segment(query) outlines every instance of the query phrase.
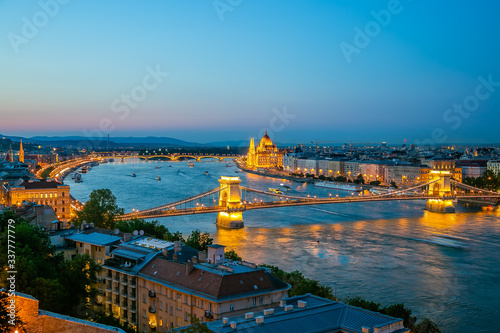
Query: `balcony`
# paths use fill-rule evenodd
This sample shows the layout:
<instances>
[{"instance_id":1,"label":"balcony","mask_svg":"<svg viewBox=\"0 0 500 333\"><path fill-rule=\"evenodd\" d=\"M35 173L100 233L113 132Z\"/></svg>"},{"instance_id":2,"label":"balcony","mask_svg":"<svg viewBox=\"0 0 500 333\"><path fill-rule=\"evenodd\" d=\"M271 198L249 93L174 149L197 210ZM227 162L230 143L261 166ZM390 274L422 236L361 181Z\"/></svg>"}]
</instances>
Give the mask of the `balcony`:
<instances>
[{"instance_id":1,"label":"balcony","mask_svg":"<svg viewBox=\"0 0 500 333\"><path fill-rule=\"evenodd\" d=\"M205 311L205 318L209 319L213 319L213 313L210 311Z\"/></svg>"},{"instance_id":2,"label":"balcony","mask_svg":"<svg viewBox=\"0 0 500 333\"><path fill-rule=\"evenodd\" d=\"M119 294L120 292L118 287L116 287L113 289L113 293Z\"/></svg>"},{"instance_id":3,"label":"balcony","mask_svg":"<svg viewBox=\"0 0 500 333\"><path fill-rule=\"evenodd\" d=\"M135 292L131 292L129 295L129 299L132 300L136 300Z\"/></svg>"},{"instance_id":4,"label":"balcony","mask_svg":"<svg viewBox=\"0 0 500 333\"><path fill-rule=\"evenodd\" d=\"M150 290L149 293L149 297L154 298L156 297L156 294L154 290Z\"/></svg>"},{"instance_id":5,"label":"balcony","mask_svg":"<svg viewBox=\"0 0 500 333\"><path fill-rule=\"evenodd\" d=\"M122 290L121 296L122 294L123 297L127 297L128 293L127 294L127 290Z\"/></svg>"},{"instance_id":6,"label":"balcony","mask_svg":"<svg viewBox=\"0 0 500 333\"><path fill-rule=\"evenodd\" d=\"M122 306L121 306L123 309L127 309L128 307L128 302L122 302Z\"/></svg>"},{"instance_id":7,"label":"balcony","mask_svg":"<svg viewBox=\"0 0 500 333\"><path fill-rule=\"evenodd\" d=\"M136 277L132 278L129 284L131 287L135 287L136 285L136 278L134 278Z\"/></svg>"},{"instance_id":8,"label":"balcony","mask_svg":"<svg viewBox=\"0 0 500 333\"><path fill-rule=\"evenodd\" d=\"M156 313L156 308L153 306L149 306L149 313Z\"/></svg>"},{"instance_id":9,"label":"balcony","mask_svg":"<svg viewBox=\"0 0 500 333\"><path fill-rule=\"evenodd\" d=\"M113 291L112 290L112 286L110 285L106 285L106 286L105 290L109 292Z\"/></svg>"},{"instance_id":10,"label":"balcony","mask_svg":"<svg viewBox=\"0 0 500 333\"><path fill-rule=\"evenodd\" d=\"M128 280L125 276L125 278L123 278L121 282L123 286L124 285L127 285L128 284Z\"/></svg>"}]
</instances>

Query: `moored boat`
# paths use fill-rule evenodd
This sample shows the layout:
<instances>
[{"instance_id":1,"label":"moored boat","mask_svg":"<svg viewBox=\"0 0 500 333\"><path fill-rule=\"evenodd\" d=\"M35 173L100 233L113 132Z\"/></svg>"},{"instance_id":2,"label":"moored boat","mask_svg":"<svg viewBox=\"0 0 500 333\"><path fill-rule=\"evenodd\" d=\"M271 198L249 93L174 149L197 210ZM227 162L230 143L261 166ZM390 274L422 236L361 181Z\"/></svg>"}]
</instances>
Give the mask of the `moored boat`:
<instances>
[{"instance_id":1,"label":"moored boat","mask_svg":"<svg viewBox=\"0 0 500 333\"><path fill-rule=\"evenodd\" d=\"M361 186L359 186L348 184L344 184L326 181L315 182L315 186L320 187L336 189L341 190L345 190L355 192L359 192L363 190Z\"/></svg>"}]
</instances>

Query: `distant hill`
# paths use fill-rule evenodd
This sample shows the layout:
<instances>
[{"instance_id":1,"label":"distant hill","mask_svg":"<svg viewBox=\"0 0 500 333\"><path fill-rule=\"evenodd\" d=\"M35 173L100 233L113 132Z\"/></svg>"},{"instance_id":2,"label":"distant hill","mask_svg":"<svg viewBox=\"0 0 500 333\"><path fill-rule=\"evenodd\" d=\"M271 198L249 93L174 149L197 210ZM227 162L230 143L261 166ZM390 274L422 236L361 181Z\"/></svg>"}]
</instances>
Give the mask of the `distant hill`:
<instances>
[{"instance_id":1,"label":"distant hill","mask_svg":"<svg viewBox=\"0 0 500 333\"><path fill-rule=\"evenodd\" d=\"M193 142L189 142L168 137L156 137L150 136L148 137L114 137L110 138L110 142L122 144L137 144L146 145L150 144L157 145L184 146L201 146L202 144L197 143ZM98 141L107 142L107 138L103 138L102 140L93 140L86 137L80 136L54 136L50 137L44 136L35 136L28 139L35 141L49 142L68 141Z\"/></svg>"}]
</instances>

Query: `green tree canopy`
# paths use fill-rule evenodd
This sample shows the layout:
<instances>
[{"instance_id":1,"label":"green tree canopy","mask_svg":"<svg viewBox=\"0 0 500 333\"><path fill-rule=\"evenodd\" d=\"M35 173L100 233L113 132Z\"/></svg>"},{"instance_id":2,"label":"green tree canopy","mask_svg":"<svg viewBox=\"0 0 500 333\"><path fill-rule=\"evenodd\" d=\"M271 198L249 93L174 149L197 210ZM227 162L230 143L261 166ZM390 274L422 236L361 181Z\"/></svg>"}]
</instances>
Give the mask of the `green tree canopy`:
<instances>
[{"instance_id":1,"label":"green tree canopy","mask_svg":"<svg viewBox=\"0 0 500 333\"><path fill-rule=\"evenodd\" d=\"M197 229L193 231L192 231L191 235L186 239L185 245L189 246L197 250L202 251L206 251L208 245L213 244L213 238L210 238L210 234L207 232L203 233L199 232L201 231Z\"/></svg>"},{"instance_id":2,"label":"green tree canopy","mask_svg":"<svg viewBox=\"0 0 500 333\"><path fill-rule=\"evenodd\" d=\"M109 189L98 189L92 191L87 202L85 204L83 209L77 212L76 217L73 222L76 226L80 226L85 221L88 223L94 223L95 227L110 229L115 229L115 224L114 219L116 215L124 214L124 209L117 207L116 198Z\"/></svg>"}]
</instances>

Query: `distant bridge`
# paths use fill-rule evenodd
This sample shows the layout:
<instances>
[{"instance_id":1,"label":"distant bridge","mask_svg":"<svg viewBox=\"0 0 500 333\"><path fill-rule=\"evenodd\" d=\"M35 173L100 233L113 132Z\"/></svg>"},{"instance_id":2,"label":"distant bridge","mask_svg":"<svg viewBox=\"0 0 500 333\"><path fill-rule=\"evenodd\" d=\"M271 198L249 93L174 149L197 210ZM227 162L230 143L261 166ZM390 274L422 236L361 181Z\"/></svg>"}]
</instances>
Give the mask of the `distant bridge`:
<instances>
[{"instance_id":1,"label":"distant bridge","mask_svg":"<svg viewBox=\"0 0 500 333\"><path fill-rule=\"evenodd\" d=\"M125 214L115 217L119 220L125 220L135 218L152 218L211 213L218 213L217 220L217 225L228 228L239 228L244 227L242 213L247 210L310 205L365 202L374 202L404 200L427 200L426 209L433 211L445 213L454 213L455 209L453 205L453 200L477 200L497 205L500 200L500 194L476 188L451 180L449 171L431 171L433 178L429 181L409 188L380 195L358 195L352 194L346 197L331 196L324 198L296 196L263 191L246 187L240 186L241 180L237 177L220 177L220 186L195 196L164 205L152 208Z\"/></svg>"},{"instance_id":2,"label":"distant bridge","mask_svg":"<svg viewBox=\"0 0 500 333\"><path fill-rule=\"evenodd\" d=\"M137 158L147 160L161 160L163 159L173 161L185 160L189 159L194 160L199 162L203 159L209 159L207 158L217 159L218 161L222 161L225 159L233 159L241 157L241 155L229 154L181 154L174 153L170 154L163 154L143 155L133 154L113 155L99 156L104 159L119 159L123 161L130 158Z\"/></svg>"}]
</instances>

